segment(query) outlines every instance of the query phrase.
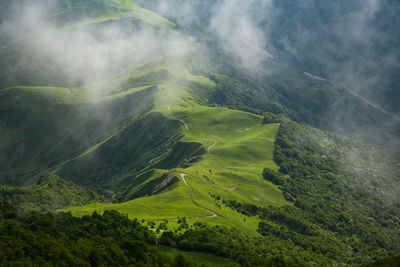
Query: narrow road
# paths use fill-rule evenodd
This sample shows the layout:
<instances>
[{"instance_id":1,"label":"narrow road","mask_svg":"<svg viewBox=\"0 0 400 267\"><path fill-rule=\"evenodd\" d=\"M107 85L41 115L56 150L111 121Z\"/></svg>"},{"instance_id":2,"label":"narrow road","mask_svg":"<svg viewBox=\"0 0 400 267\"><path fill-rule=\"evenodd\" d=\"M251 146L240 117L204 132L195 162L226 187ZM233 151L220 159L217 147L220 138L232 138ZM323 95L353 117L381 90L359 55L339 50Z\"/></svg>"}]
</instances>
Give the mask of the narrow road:
<instances>
[{"instance_id":1,"label":"narrow road","mask_svg":"<svg viewBox=\"0 0 400 267\"><path fill-rule=\"evenodd\" d=\"M194 201L192 194L193 189L191 187L187 182L185 178L185 176L188 174L181 173L179 174L186 187L188 187L189 191L189 198L193 204L202 209L206 210L212 214L212 215L205 216L187 217L175 217L158 219L142 220L145 221L152 221L177 220L181 218L192 219L205 219L214 218L218 216L214 211L201 205Z\"/></svg>"},{"instance_id":2,"label":"narrow road","mask_svg":"<svg viewBox=\"0 0 400 267\"><path fill-rule=\"evenodd\" d=\"M231 191L234 190L240 186L238 185L234 186L230 188L226 187L225 186L213 183L212 183L208 180L204 178L198 177L191 175L187 174L185 175L202 181L210 184L215 187L221 188L225 190Z\"/></svg>"},{"instance_id":3,"label":"narrow road","mask_svg":"<svg viewBox=\"0 0 400 267\"><path fill-rule=\"evenodd\" d=\"M239 187L238 185L231 188L228 188L224 186L216 184L211 184L215 187L218 187L224 189L225 190L232 191Z\"/></svg>"},{"instance_id":4,"label":"narrow road","mask_svg":"<svg viewBox=\"0 0 400 267\"><path fill-rule=\"evenodd\" d=\"M365 103L383 113L390 116L399 121L400 121L400 115L390 112L387 111L377 104L372 102L364 97L358 94L344 85L345 84L338 83L338 84L351 94ZM329 82L329 83L331 82L327 80L318 76L305 72L304 73L304 74L312 79L322 81Z\"/></svg>"},{"instance_id":5,"label":"narrow road","mask_svg":"<svg viewBox=\"0 0 400 267\"><path fill-rule=\"evenodd\" d=\"M340 84L343 88L349 92L349 93L358 98L367 104L373 107L383 113L390 116L399 121L400 121L400 116L396 114L389 112L385 110L378 105L361 96L355 92L346 87L345 85L341 84Z\"/></svg>"},{"instance_id":6,"label":"narrow road","mask_svg":"<svg viewBox=\"0 0 400 267\"><path fill-rule=\"evenodd\" d=\"M189 130L189 128L185 121L184 121L181 119L176 119L183 124L186 130ZM171 114L171 108L169 104L168 107L168 114Z\"/></svg>"},{"instance_id":7,"label":"narrow road","mask_svg":"<svg viewBox=\"0 0 400 267\"><path fill-rule=\"evenodd\" d=\"M188 125L182 120L180 119L177 120L179 121L183 124L184 124L186 130L190 130L189 129Z\"/></svg>"},{"instance_id":8,"label":"narrow road","mask_svg":"<svg viewBox=\"0 0 400 267\"><path fill-rule=\"evenodd\" d=\"M194 201L193 196L192 198L192 193L193 189L192 188L187 182L185 178L186 174L182 173L180 173L180 175L184 183L189 189L189 197L193 204L212 213L213 214L208 216L194 217L195 218L210 218L217 217L217 214L213 211L212 210L202 206Z\"/></svg>"},{"instance_id":9,"label":"narrow road","mask_svg":"<svg viewBox=\"0 0 400 267\"><path fill-rule=\"evenodd\" d=\"M261 175L258 174L253 172L239 170L234 168L222 168L222 169L235 171L238 172L246 173L250 174L255 175L258 177L258 181L261 182L262 180Z\"/></svg>"},{"instance_id":10,"label":"narrow road","mask_svg":"<svg viewBox=\"0 0 400 267\"><path fill-rule=\"evenodd\" d=\"M215 143L213 144L210 146L209 146L207 150L208 150L209 153L218 143L217 140L213 139L209 139L211 140Z\"/></svg>"}]
</instances>

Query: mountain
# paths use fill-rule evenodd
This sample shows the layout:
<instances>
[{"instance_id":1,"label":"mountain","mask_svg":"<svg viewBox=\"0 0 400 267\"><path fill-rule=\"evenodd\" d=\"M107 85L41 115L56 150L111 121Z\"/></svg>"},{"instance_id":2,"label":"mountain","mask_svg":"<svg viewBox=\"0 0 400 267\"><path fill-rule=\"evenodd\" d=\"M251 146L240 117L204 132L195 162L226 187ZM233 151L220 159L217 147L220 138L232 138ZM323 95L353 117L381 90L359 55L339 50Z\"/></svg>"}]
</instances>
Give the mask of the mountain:
<instances>
[{"instance_id":1,"label":"mountain","mask_svg":"<svg viewBox=\"0 0 400 267\"><path fill-rule=\"evenodd\" d=\"M365 265L394 260L399 252L400 125L398 116L396 12L398 5L395 1L320 1L146 1L114 0L18 1L1 2L0 85L0 174L2 208L0 229L2 264L43 265L90 265L197 266L234 265L257 266Z\"/></svg>"}]
</instances>

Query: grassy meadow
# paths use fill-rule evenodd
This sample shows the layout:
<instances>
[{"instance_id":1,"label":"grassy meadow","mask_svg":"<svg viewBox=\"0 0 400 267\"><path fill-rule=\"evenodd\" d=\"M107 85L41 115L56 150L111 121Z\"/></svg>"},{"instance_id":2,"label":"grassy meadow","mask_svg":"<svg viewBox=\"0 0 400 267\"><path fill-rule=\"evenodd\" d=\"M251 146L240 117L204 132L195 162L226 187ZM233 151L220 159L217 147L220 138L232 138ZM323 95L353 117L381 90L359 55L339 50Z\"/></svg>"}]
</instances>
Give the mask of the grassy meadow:
<instances>
[{"instance_id":1,"label":"grassy meadow","mask_svg":"<svg viewBox=\"0 0 400 267\"><path fill-rule=\"evenodd\" d=\"M131 218L151 220L181 218L185 217L192 221L203 221L213 225L217 224L235 227L250 234L256 234L258 219L254 217L247 217L225 206L221 200L235 200L261 206L273 205L280 206L287 203L278 187L262 179L262 172L265 167L275 170L279 169L272 160L273 144L280 124L262 124L262 117L241 111L197 105L192 100L164 108L159 106L159 110L164 110L164 115L171 119L180 121L183 135L182 142L194 142L201 143L206 152L197 159L187 159L189 165L184 168L178 168L169 171L180 178L180 173L187 174L185 178L188 184L193 189L190 195L189 188L180 180L176 188L169 192L147 197L137 198L123 203L101 204L92 204L82 207L74 207L67 210L78 216L90 214L94 211L100 212L109 209L114 209L126 214ZM191 198L198 204L215 212L219 216L212 218L197 218L210 215L210 212L193 204ZM174 222L170 221L170 226L179 226Z\"/></svg>"}]
</instances>

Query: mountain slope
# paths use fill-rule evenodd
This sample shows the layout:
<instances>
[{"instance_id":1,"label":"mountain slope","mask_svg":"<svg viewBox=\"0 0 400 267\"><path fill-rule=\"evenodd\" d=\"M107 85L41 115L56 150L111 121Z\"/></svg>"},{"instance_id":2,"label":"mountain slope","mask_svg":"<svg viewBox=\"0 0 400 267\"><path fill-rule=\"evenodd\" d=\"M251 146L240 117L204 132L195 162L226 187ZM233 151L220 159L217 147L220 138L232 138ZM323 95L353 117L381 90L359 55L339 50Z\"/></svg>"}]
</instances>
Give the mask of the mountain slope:
<instances>
[{"instance_id":1,"label":"mountain slope","mask_svg":"<svg viewBox=\"0 0 400 267\"><path fill-rule=\"evenodd\" d=\"M400 242L398 237L399 219L399 142L398 121L335 80L320 78L316 62L309 69L304 58L294 58L279 42L291 37L296 42L295 25L298 20L304 26L323 19L326 12L330 14L333 3L306 1L290 6L291 0L280 2L279 7L294 16L292 20L284 20L274 33L275 47L256 48L256 54L262 57L255 70L237 59L234 51L226 50L227 42L206 25L217 15L208 12L227 2L201 2L199 22L191 23L176 15L164 20L153 1L72 1L55 1L54 6L44 8L45 15L28 27L6 26L7 39L0 51L0 179L3 194L11 197L10 213L3 210L8 198L2 198L1 216L5 214L6 226L1 228L0 234L11 237L16 235L49 240L62 228L54 244L54 257L69 263L76 257L80 264L138 264L137 259L152 265L158 256L171 264L171 258L164 257L152 246L158 243L180 250L202 252L224 257L243 265L262 266L269 264L278 266L327 265L350 265L361 264L398 253ZM21 254L39 264L44 259L23 254L33 249L20 237L11 247L27 247ZM90 226L97 231L94 235L107 248L96 255ZM57 215L35 213L26 217L17 215L20 210L50 210ZM78 256L72 245L90 251ZM138 222L155 231L155 236L143 230ZM129 233L135 241L130 243L120 236ZM73 222L73 230L66 226L63 219ZM350 15L357 6L349 5L346 10ZM344 12L345 3L341 1L336 7ZM314 29L323 40L331 38ZM10 10L5 1L0 10ZM259 3L255 1L250 9L256 9ZM127 215L122 217L111 209ZM318 18L305 16L316 13ZM245 49L253 49L245 42Z\"/></svg>"}]
</instances>

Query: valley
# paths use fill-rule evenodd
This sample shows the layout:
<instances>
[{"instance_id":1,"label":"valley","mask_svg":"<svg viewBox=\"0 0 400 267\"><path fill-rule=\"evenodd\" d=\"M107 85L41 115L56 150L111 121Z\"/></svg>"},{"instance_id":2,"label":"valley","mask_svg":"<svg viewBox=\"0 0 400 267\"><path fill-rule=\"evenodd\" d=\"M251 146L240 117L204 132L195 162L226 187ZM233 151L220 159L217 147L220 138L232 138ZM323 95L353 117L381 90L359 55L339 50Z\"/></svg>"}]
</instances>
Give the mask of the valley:
<instances>
[{"instance_id":1,"label":"valley","mask_svg":"<svg viewBox=\"0 0 400 267\"><path fill-rule=\"evenodd\" d=\"M397 30L398 20L391 0L374 5L375 1L315 1L275 0L271 1L113 0L34 0L6 0L0 4L0 224L0 266L375 266L389 266L398 259L400 250L400 126L397 114ZM376 36L386 36L377 43Z\"/></svg>"}]
</instances>

